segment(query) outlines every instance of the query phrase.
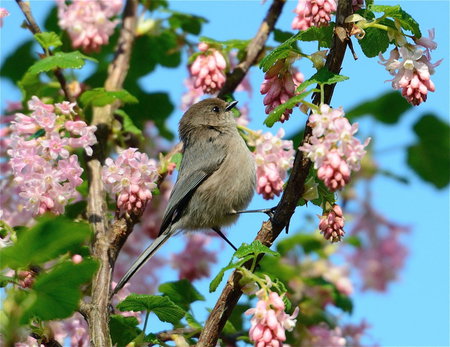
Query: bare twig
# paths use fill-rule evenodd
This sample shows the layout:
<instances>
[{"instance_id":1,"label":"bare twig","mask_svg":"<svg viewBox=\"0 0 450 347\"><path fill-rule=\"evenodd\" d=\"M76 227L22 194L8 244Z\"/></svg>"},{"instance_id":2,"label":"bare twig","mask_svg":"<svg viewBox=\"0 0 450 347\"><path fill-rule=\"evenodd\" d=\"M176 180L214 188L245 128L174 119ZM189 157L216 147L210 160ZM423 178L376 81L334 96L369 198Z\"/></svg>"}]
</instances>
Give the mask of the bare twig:
<instances>
[{"instance_id":1,"label":"bare twig","mask_svg":"<svg viewBox=\"0 0 450 347\"><path fill-rule=\"evenodd\" d=\"M28 2L25 2L21 0L16 0L16 2L22 11L26 19L27 23L26 23L28 28L34 35L42 32L39 26L36 22L31 12L30 6ZM67 100L71 102L75 102L75 100L68 89L66 81L61 69L58 68L53 71L62 89ZM49 54L52 55L52 51L48 50Z\"/></svg>"},{"instance_id":2,"label":"bare twig","mask_svg":"<svg viewBox=\"0 0 450 347\"><path fill-rule=\"evenodd\" d=\"M302 151L297 151L293 167L287 185L280 202L276 209L271 222L264 222L256 238L265 245L270 247L281 232L288 224L295 210L297 203L303 192L306 178L310 168L311 163L308 159L304 157ZM197 347L204 347L215 346L219 337L221 331L242 294L239 284L241 276L238 271L234 271L230 277L217 302L210 314L203 329L198 342ZM333 37L333 45L327 58L326 65L329 70L339 74L348 41L347 35L339 35L339 30L343 30L347 33L348 27L344 22L344 19L353 12L351 0L339 0L336 18L336 31ZM330 103L334 88L334 85L326 85L324 92L324 97L325 103ZM311 132L311 128L306 125L305 134L302 143L308 142ZM320 96L316 95L313 102L317 105L320 101Z\"/></svg>"},{"instance_id":3,"label":"bare twig","mask_svg":"<svg viewBox=\"0 0 450 347\"><path fill-rule=\"evenodd\" d=\"M117 253L110 254L111 239L115 233L113 228L109 228L107 217L107 210L105 200L105 192L101 178L101 168L105 155L105 149L110 130L114 112L120 104L113 104L94 108L92 124L97 126L96 134L98 143L94 149L94 156L87 162L89 177L88 216L94 230L94 240L92 246L92 254L100 262L99 269L92 282L92 288L91 303L83 305L83 312L87 318L92 346L101 347L111 346L109 330L109 314L108 310L109 300L109 294L113 268ZM109 66L108 77L105 83L105 89L110 90L120 89L128 71L132 45L134 41L134 34L137 21L136 17L138 0L127 0L123 14L123 23L114 60ZM123 220L121 226L126 229L132 228L135 222L134 220L129 221Z\"/></svg>"}]
</instances>

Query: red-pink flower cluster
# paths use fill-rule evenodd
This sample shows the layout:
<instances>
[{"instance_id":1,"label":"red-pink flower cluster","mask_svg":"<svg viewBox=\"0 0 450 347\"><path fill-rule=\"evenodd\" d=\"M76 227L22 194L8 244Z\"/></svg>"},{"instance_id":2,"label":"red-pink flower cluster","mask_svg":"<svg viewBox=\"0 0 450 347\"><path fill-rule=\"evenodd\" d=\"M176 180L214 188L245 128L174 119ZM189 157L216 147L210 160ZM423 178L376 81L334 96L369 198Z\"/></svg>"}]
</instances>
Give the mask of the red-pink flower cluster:
<instances>
[{"instance_id":1,"label":"red-pink flower cluster","mask_svg":"<svg viewBox=\"0 0 450 347\"><path fill-rule=\"evenodd\" d=\"M105 165L102 170L102 179L108 192L117 197L117 206L123 214L125 211L139 214L151 199L152 195L151 191L156 188L156 181L158 177L157 165L155 160L151 159L144 153L140 153L137 148L128 148L120 153L115 161L110 158L106 158Z\"/></svg>"},{"instance_id":2,"label":"red-pink flower cluster","mask_svg":"<svg viewBox=\"0 0 450 347\"><path fill-rule=\"evenodd\" d=\"M189 78L184 80L184 84L187 89L187 91L182 95L181 104L181 109L185 112L190 107L194 104L200 101L201 96L204 95L203 90L201 86L197 88L194 85L191 78Z\"/></svg>"},{"instance_id":3,"label":"red-pink flower cluster","mask_svg":"<svg viewBox=\"0 0 450 347\"><path fill-rule=\"evenodd\" d=\"M309 142L300 147L314 163L314 167L318 170L317 175L326 185L333 192L342 188L347 184L350 178L351 171L358 171L360 168L360 162L366 151L363 149L368 145L370 138L363 144L353 136L358 131L358 123L351 125L347 118L345 118L342 108L337 109L333 109L324 103L320 108L320 112L311 114L309 118L309 124L312 128L312 135Z\"/></svg>"},{"instance_id":4,"label":"red-pink flower cluster","mask_svg":"<svg viewBox=\"0 0 450 347\"><path fill-rule=\"evenodd\" d=\"M188 241L184 250L179 253L172 255L171 264L173 268L179 270L179 279L187 279L191 281L205 277L209 277L210 273L210 265L217 262L216 254L207 250L205 246L209 243L210 237L202 234L193 234L188 237Z\"/></svg>"},{"instance_id":5,"label":"red-pink flower cluster","mask_svg":"<svg viewBox=\"0 0 450 347\"><path fill-rule=\"evenodd\" d=\"M58 11L59 25L62 29L67 30L72 41L72 46L76 48L80 47L87 52L95 51L99 51L100 47L108 43L110 37L113 33L116 26L119 22L119 20L111 18L117 15L121 10L123 4L123 0L100 0L96 1L84 0L73 0L68 6L64 0L57 0L58 4Z\"/></svg>"},{"instance_id":6,"label":"red-pink flower cluster","mask_svg":"<svg viewBox=\"0 0 450 347\"><path fill-rule=\"evenodd\" d=\"M324 26L328 25L331 19L331 14L336 11L336 0L299 0L298 4L294 11L297 14L292 23L292 29L297 30L305 30L312 26L318 26L316 27Z\"/></svg>"},{"instance_id":7,"label":"red-pink flower cluster","mask_svg":"<svg viewBox=\"0 0 450 347\"><path fill-rule=\"evenodd\" d=\"M302 347L308 347L312 346L323 347L342 347L346 346L346 340L343 336L342 331L340 327L335 327L334 329L330 329L324 322L320 324L309 328L309 335L307 339L302 340Z\"/></svg>"},{"instance_id":8,"label":"red-pink flower cluster","mask_svg":"<svg viewBox=\"0 0 450 347\"><path fill-rule=\"evenodd\" d=\"M344 218L342 210L339 205L335 204L332 209L320 217L319 228L325 239L329 240L332 242L339 242L344 235L344 229L343 231L344 223Z\"/></svg>"},{"instance_id":9,"label":"red-pink flower cluster","mask_svg":"<svg viewBox=\"0 0 450 347\"><path fill-rule=\"evenodd\" d=\"M431 79L431 75L435 72L434 68L438 66L442 60L435 63L431 63L431 56L430 52L438 46L434 41L434 30L429 30L429 38L422 38L416 41L416 46L406 44L399 48L395 48L391 51L388 59L384 59L380 52L381 64L385 65L387 71L394 77L391 81L393 89L401 89L403 95L410 104L416 106L427 100L427 93L435 91L435 86Z\"/></svg>"},{"instance_id":10,"label":"red-pink flower cluster","mask_svg":"<svg viewBox=\"0 0 450 347\"><path fill-rule=\"evenodd\" d=\"M257 193L262 195L265 200L273 199L275 195L279 196L283 189L283 182L286 177L287 171L292 167L294 159L293 141L282 140L285 131L281 128L275 136L269 132L261 135L256 138L254 155L257 168L256 172L257 178Z\"/></svg>"},{"instance_id":11,"label":"red-pink flower cluster","mask_svg":"<svg viewBox=\"0 0 450 347\"><path fill-rule=\"evenodd\" d=\"M299 308L297 307L291 316L285 312L285 306L281 297L275 292L270 292L268 296L264 291L260 290L257 295L259 299L255 308L250 309L245 312L246 315L254 315L251 319L251 327L249 333L250 340L253 341L256 347L282 347L283 343L286 339L285 331L291 331L295 326Z\"/></svg>"},{"instance_id":12,"label":"red-pink flower cluster","mask_svg":"<svg viewBox=\"0 0 450 347\"><path fill-rule=\"evenodd\" d=\"M303 74L294 69L289 61L282 59L276 62L265 74L264 80L260 88L260 93L265 96L263 102L266 107L264 112L267 114L271 113L276 107L284 103L297 94L296 89L304 80ZM292 109L287 109L280 118L280 122L287 121L292 113Z\"/></svg>"},{"instance_id":13,"label":"red-pink flower cluster","mask_svg":"<svg viewBox=\"0 0 450 347\"><path fill-rule=\"evenodd\" d=\"M361 241L361 246L356 249L355 253L350 256L349 260L360 273L363 280L363 290L371 289L382 292L386 291L388 284L397 279L399 271L402 269L408 252L406 247L400 241L401 236L410 230L409 228L397 225L387 220L382 216L378 214L367 204L365 204L365 210L357 221L350 234L357 236Z\"/></svg>"},{"instance_id":14,"label":"red-pink flower cluster","mask_svg":"<svg viewBox=\"0 0 450 347\"><path fill-rule=\"evenodd\" d=\"M216 49L210 48L208 44L201 42L198 46L201 53L198 55L190 67L190 73L193 80L193 88L202 88L203 92L209 94L213 94L219 90L224 84L226 79L225 74L225 70L227 65L224 56Z\"/></svg>"},{"instance_id":15,"label":"red-pink flower cluster","mask_svg":"<svg viewBox=\"0 0 450 347\"><path fill-rule=\"evenodd\" d=\"M70 155L70 148L84 148L88 155L92 154L91 146L97 142L95 135L96 126L88 126L84 121L64 121L66 117L72 113L74 105L66 102L53 105L44 103L34 95L28 103L28 107L32 112L30 116L21 113L17 113L14 120L11 124L11 132L8 154L11 158L9 163L14 177L14 181L20 189L19 195L23 199L26 209L31 210L34 215L42 214L48 211L57 214L63 213L64 207L69 201L78 197L76 189L82 182L81 175L83 171L79 164L77 154ZM69 133L69 138L65 135Z\"/></svg>"}]
</instances>

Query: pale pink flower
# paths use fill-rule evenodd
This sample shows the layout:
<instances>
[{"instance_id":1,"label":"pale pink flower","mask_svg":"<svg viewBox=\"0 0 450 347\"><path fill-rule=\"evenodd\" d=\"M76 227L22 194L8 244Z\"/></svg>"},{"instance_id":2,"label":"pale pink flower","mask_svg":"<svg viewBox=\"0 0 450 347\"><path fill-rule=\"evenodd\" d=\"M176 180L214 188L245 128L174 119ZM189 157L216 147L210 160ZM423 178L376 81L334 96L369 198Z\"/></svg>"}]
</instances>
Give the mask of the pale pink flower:
<instances>
[{"instance_id":1,"label":"pale pink flower","mask_svg":"<svg viewBox=\"0 0 450 347\"><path fill-rule=\"evenodd\" d=\"M367 330L369 330L371 326L363 319L360 324L347 324L342 327L343 336L345 336L347 346L360 347L367 346L367 343L362 343L361 339L367 334ZM370 344L370 346L377 346L377 344Z\"/></svg>"},{"instance_id":2,"label":"pale pink flower","mask_svg":"<svg viewBox=\"0 0 450 347\"><path fill-rule=\"evenodd\" d=\"M302 340L302 347L308 347L312 346L317 347L342 347L346 346L346 340L343 336L342 331L340 327L336 327L333 329L329 328L324 322L320 324L315 326L309 327L309 335L307 339Z\"/></svg>"},{"instance_id":3,"label":"pale pink flower","mask_svg":"<svg viewBox=\"0 0 450 347\"><path fill-rule=\"evenodd\" d=\"M101 46L107 44L119 20L110 18L115 16L120 12L122 5L122 0L105 1L74 0L71 4L67 5L64 0L58 0L58 11L59 25L62 29L67 30L72 41L72 45L75 49L79 47L88 52L95 51L99 51Z\"/></svg>"},{"instance_id":4,"label":"pale pink flower","mask_svg":"<svg viewBox=\"0 0 450 347\"><path fill-rule=\"evenodd\" d=\"M98 142L95 135L97 128L96 126L89 126L83 121L65 121L65 128L74 135L79 135L79 137L71 137L68 139L68 143L71 147L76 148L84 148L87 155L91 156L93 152L92 146Z\"/></svg>"},{"instance_id":5,"label":"pale pink flower","mask_svg":"<svg viewBox=\"0 0 450 347\"><path fill-rule=\"evenodd\" d=\"M193 79L193 84L194 88L202 88L203 92L207 94L213 94L222 88L226 80L225 71L227 65L224 57L217 49L211 48L205 43L201 42L198 47L201 52L196 58L190 67L190 72Z\"/></svg>"},{"instance_id":6,"label":"pale pink flower","mask_svg":"<svg viewBox=\"0 0 450 347\"><path fill-rule=\"evenodd\" d=\"M331 19L331 14L336 11L336 0L299 0L298 4L294 11L297 14L292 23L292 29L297 30L305 30L312 26L318 26L316 27L324 26L328 25Z\"/></svg>"},{"instance_id":7,"label":"pale pink flower","mask_svg":"<svg viewBox=\"0 0 450 347\"><path fill-rule=\"evenodd\" d=\"M0 8L0 27L2 27L3 23L3 18L4 18L10 15L9 11L4 8Z\"/></svg>"},{"instance_id":8,"label":"pale pink flower","mask_svg":"<svg viewBox=\"0 0 450 347\"><path fill-rule=\"evenodd\" d=\"M68 101L62 101L64 102L55 104L56 108L64 115L75 114L74 107L76 105L75 103L71 103Z\"/></svg>"},{"instance_id":9,"label":"pale pink flower","mask_svg":"<svg viewBox=\"0 0 450 347\"><path fill-rule=\"evenodd\" d=\"M308 124L312 129L312 135L308 143L303 144L299 149L305 152L308 158L314 162L314 168L318 170L317 175L323 181L330 191L335 191L341 189L349 182L351 171L358 171L360 168L360 163L362 158L366 152L364 148L369 144L370 138L366 140L363 144L354 136L358 130L357 123L351 125L347 118L345 118L342 108L336 109L332 109L328 105L324 104L320 106L319 112L315 112L310 115Z\"/></svg>"},{"instance_id":10,"label":"pale pink flower","mask_svg":"<svg viewBox=\"0 0 450 347\"><path fill-rule=\"evenodd\" d=\"M204 93L202 87L197 87L199 88L194 87L194 83L193 83L192 79L189 78L184 80L184 84L188 90L183 94L181 102L181 108L184 112L185 111L194 104L201 100L201 96L205 94Z\"/></svg>"},{"instance_id":11,"label":"pale pink flower","mask_svg":"<svg viewBox=\"0 0 450 347\"><path fill-rule=\"evenodd\" d=\"M142 212L147 202L151 200L152 196L151 191L156 188L155 182L158 176L156 162L143 153L138 152L136 148L130 148L121 152L116 160L106 159L102 172L102 177L106 190L111 194L116 196L117 206L123 214L125 211L137 214Z\"/></svg>"},{"instance_id":12,"label":"pale pink flower","mask_svg":"<svg viewBox=\"0 0 450 347\"><path fill-rule=\"evenodd\" d=\"M282 140L285 131L281 128L275 136L270 133L261 134L256 138L254 155L257 168L256 172L257 178L257 192L262 195L266 200L273 199L275 195L279 196L283 188L283 183L287 175L287 171L292 167L294 158L294 153L292 141Z\"/></svg>"},{"instance_id":13,"label":"pale pink flower","mask_svg":"<svg viewBox=\"0 0 450 347\"><path fill-rule=\"evenodd\" d=\"M68 145L68 139L64 137L62 139L58 133L53 132L45 139L40 142L43 148L48 151L49 154L52 159L56 160L58 157L67 158L69 157L69 151L64 147Z\"/></svg>"},{"instance_id":14,"label":"pale pink flower","mask_svg":"<svg viewBox=\"0 0 450 347\"><path fill-rule=\"evenodd\" d=\"M401 89L403 95L410 104L416 106L426 101L428 92L435 92L435 86L431 79L431 75L435 72L434 68L438 66L442 60L435 63L431 63L431 58L430 51L438 46L432 39L434 36L434 31L430 31L430 39L423 39L419 44L427 49L425 51L418 46L405 45L399 48L394 48L390 53L389 59L384 59L380 52L379 58L382 61L379 63L384 64L389 73L395 77L391 80L393 89Z\"/></svg>"},{"instance_id":15,"label":"pale pink flower","mask_svg":"<svg viewBox=\"0 0 450 347\"><path fill-rule=\"evenodd\" d=\"M77 254L76 254L74 255L73 255L71 259L74 264L79 264L83 261L83 257L81 255Z\"/></svg>"},{"instance_id":16,"label":"pale pink flower","mask_svg":"<svg viewBox=\"0 0 450 347\"><path fill-rule=\"evenodd\" d=\"M255 346L261 347L270 346L277 347L282 347L283 343L286 339L285 331L292 331L295 326L299 308L297 307L291 316L285 312L285 306L281 297L275 292L270 292L269 295L265 295L263 291L259 291L257 295L259 299L255 308L248 309L245 313L247 315L254 315L251 319L251 327L249 331L250 340L253 341Z\"/></svg>"},{"instance_id":17,"label":"pale pink flower","mask_svg":"<svg viewBox=\"0 0 450 347\"><path fill-rule=\"evenodd\" d=\"M179 270L179 279L187 279L191 281L205 277L210 277L210 265L217 262L217 258L215 253L207 250L205 246L209 243L209 237L202 234L193 234L188 236L188 240L185 248L179 253L172 254L171 262L172 268Z\"/></svg>"},{"instance_id":18,"label":"pale pink flower","mask_svg":"<svg viewBox=\"0 0 450 347\"><path fill-rule=\"evenodd\" d=\"M283 104L295 95L300 93L296 92L297 87L305 80L303 74L297 71L291 66L291 62L285 59L281 59L275 64L265 73L264 80L260 88L260 93L265 96L263 102L266 107L264 112L267 114L271 113L279 105ZM292 113L292 109L287 109L280 118L280 122L286 121Z\"/></svg>"}]
</instances>

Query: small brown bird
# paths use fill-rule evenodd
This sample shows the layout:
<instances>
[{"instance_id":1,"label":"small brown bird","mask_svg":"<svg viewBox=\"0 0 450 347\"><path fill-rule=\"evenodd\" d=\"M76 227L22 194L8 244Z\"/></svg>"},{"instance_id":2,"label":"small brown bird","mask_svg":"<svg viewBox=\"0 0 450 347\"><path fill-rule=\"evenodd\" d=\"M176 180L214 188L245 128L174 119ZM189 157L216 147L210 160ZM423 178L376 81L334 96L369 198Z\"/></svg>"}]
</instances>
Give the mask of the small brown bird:
<instances>
[{"instance_id":1,"label":"small brown bird","mask_svg":"<svg viewBox=\"0 0 450 347\"><path fill-rule=\"evenodd\" d=\"M217 98L211 98L199 102L190 107L180 120L179 127L179 136L184 145L183 150L183 156L177 180L172 192L164 215L158 238L143 252L115 287L114 293L118 292L127 282L155 253L168 239L178 231L206 230L212 229L234 247L221 232L220 227L234 223L238 217L237 212L246 208L254 194L256 177L255 172L255 163L252 155L237 130L235 121L231 111L238 101L233 101L229 103Z\"/></svg>"}]
</instances>

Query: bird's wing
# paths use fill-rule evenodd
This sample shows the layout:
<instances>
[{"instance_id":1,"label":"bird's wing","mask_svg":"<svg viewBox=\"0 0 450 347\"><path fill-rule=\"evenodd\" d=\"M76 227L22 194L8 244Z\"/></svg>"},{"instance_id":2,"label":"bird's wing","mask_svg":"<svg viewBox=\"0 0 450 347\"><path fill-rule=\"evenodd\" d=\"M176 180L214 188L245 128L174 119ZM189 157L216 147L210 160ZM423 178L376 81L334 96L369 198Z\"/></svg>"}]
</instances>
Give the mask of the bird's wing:
<instances>
[{"instance_id":1,"label":"bird's wing","mask_svg":"<svg viewBox=\"0 0 450 347\"><path fill-rule=\"evenodd\" d=\"M192 195L199 186L214 172L218 169L223 162L226 156L226 152L225 147L215 141L203 146L195 144L189 146L184 152L177 181L170 196L168 205L164 215L159 234L160 235L181 216L181 213L189 201ZM213 158L208 160L207 158Z\"/></svg>"}]
</instances>

